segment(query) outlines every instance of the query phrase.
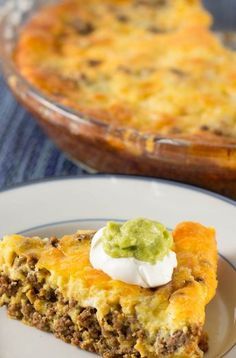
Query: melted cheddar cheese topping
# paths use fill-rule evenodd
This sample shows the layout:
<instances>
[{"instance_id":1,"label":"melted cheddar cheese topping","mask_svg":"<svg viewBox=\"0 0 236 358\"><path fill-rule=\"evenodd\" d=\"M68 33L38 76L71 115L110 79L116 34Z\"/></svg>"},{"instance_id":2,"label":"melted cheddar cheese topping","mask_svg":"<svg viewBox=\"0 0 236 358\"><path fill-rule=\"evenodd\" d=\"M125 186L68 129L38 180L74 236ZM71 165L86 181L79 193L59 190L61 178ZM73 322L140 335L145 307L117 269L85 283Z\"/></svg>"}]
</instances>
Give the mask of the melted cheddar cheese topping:
<instances>
[{"instance_id":1,"label":"melted cheddar cheese topping","mask_svg":"<svg viewBox=\"0 0 236 358\"><path fill-rule=\"evenodd\" d=\"M214 34L210 32L211 16L202 8L200 0L106 0L102 1L92 0L65 0L58 4L42 8L23 28L15 52L14 59L21 74L32 84L50 98L85 115L116 127L129 128L145 133L165 135L211 138L222 136L236 139L236 55L222 46Z\"/></svg>"}]
</instances>

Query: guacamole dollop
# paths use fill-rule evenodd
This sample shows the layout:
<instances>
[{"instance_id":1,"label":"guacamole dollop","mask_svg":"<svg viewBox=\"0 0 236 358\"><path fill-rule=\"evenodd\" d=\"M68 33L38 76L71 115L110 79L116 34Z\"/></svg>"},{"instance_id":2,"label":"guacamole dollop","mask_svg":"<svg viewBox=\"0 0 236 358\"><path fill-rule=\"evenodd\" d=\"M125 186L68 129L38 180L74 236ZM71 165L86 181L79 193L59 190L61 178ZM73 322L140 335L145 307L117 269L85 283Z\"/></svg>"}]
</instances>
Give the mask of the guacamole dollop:
<instances>
[{"instance_id":1,"label":"guacamole dollop","mask_svg":"<svg viewBox=\"0 0 236 358\"><path fill-rule=\"evenodd\" d=\"M132 257L138 260L148 262L154 265L158 260L162 260L167 255L173 244L173 239L171 234L164 225L156 221L150 220L143 218L139 218L130 220L122 224L114 222L108 222L103 231L102 240L104 250L110 257L117 258Z\"/></svg>"}]
</instances>

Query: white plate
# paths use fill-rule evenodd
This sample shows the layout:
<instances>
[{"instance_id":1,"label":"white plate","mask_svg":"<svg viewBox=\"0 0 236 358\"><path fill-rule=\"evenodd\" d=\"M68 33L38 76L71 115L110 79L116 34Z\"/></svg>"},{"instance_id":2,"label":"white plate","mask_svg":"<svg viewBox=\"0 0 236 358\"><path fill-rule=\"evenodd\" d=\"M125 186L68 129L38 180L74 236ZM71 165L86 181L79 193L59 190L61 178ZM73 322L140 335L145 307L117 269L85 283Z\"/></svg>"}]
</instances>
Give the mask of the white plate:
<instances>
[{"instance_id":1,"label":"white plate","mask_svg":"<svg viewBox=\"0 0 236 358\"><path fill-rule=\"evenodd\" d=\"M206 329L210 337L210 350L206 357L213 358L224 356L232 358L236 357L236 265L236 207L234 203L228 200L201 190L178 184L159 180L141 178L106 176L90 176L89 177L62 179L40 182L25 186L21 186L0 193L0 238L5 234L20 232L45 236L72 233L79 228L98 228L103 225L105 221L112 219L121 220L142 216L159 220L172 229L178 222L185 220L199 221L203 224L216 227L219 252L222 256L219 261L219 285L216 297L208 306L207 311ZM51 335L23 325L19 322L7 319L5 309L0 309L0 358L49 358L53 357L62 358L87 358L96 356L77 349L58 340Z\"/></svg>"}]
</instances>

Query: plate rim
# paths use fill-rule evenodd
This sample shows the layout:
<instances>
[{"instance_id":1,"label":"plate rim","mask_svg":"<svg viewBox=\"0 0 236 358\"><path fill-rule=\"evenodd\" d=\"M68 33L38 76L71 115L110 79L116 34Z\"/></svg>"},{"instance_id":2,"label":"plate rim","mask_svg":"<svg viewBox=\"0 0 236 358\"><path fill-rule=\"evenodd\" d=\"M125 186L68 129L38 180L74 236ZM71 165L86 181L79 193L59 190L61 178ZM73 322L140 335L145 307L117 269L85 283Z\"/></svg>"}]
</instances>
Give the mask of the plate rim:
<instances>
[{"instance_id":1,"label":"plate rim","mask_svg":"<svg viewBox=\"0 0 236 358\"><path fill-rule=\"evenodd\" d=\"M83 180L87 180L96 179L94 180L103 179L123 179L139 181L144 181L148 182L150 181L154 181L161 184L166 184L174 187L178 187L197 192L201 193L220 200L231 205L236 208L236 200L227 197L218 193L196 186L168 179L164 179L151 176L126 175L124 174L111 174L97 173L95 174L80 174L68 176L60 175L52 177L48 177L36 179L32 179L28 181L14 184L4 187L0 189L0 194L25 187L39 184L48 183L55 181Z\"/></svg>"}]
</instances>

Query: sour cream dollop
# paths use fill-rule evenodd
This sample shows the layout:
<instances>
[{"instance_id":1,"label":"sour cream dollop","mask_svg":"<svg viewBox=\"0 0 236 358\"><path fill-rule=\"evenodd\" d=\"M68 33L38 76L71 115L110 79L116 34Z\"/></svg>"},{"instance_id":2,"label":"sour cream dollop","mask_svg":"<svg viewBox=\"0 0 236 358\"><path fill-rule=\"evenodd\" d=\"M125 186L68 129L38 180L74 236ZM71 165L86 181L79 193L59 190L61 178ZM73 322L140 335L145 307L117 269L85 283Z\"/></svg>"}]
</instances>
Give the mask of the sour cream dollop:
<instances>
[{"instance_id":1,"label":"sour cream dollop","mask_svg":"<svg viewBox=\"0 0 236 358\"><path fill-rule=\"evenodd\" d=\"M90 262L95 269L101 270L111 277L114 280L119 280L129 284L139 285L144 288L148 288L157 287L166 284L171 281L174 268L177 267L177 262L176 255L173 251L169 250L168 254L161 260L153 264L138 260L132 257L122 258L114 258L110 256L104 251L102 239L104 228L101 228L94 236L92 240L90 254Z\"/></svg>"}]
</instances>

